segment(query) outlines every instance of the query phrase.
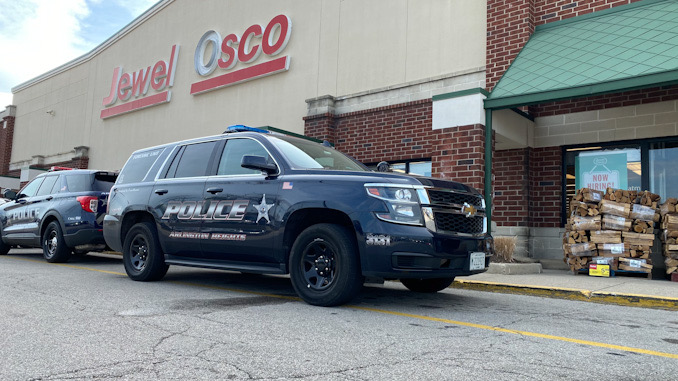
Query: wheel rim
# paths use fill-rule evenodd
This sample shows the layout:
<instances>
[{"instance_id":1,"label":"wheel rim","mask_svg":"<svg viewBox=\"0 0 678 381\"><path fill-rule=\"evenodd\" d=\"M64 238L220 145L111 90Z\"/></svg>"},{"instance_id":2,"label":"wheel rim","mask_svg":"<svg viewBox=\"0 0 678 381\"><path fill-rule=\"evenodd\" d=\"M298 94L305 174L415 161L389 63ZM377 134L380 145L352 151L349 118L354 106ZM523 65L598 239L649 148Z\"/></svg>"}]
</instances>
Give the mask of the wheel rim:
<instances>
[{"instance_id":1,"label":"wheel rim","mask_svg":"<svg viewBox=\"0 0 678 381\"><path fill-rule=\"evenodd\" d=\"M141 235L137 235L130 244L131 264L134 269L138 271L142 271L146 265L148 254L148 244L145 238Z\"/></svg>"},{"instance_id":2,"label":"wheel rim","mask_svg":"<svg viewBox=\"0 0 678 381\"><path fill-rule=\"evenodd\" d=\"M58 243L58 239L57 232L54 230L50 230L45 240L45 246L47 250L47 256L48 258L52 258L55 254L57 249Z\"/></svg>"},{"instance_id":3,"label":"wheel rim","mask_svg":"<svg viewBox=\"0 0 678 381\"><path fill-rule=\"evenodd\" d=\"M307 284L307 288L318 291L323 291L330 287L334 282L336 274L336 268L335 251L332 246L322 239L316 239L307 245L303 253L302 269L304 274L304 279Z\"/></svg>"}]
</instances>

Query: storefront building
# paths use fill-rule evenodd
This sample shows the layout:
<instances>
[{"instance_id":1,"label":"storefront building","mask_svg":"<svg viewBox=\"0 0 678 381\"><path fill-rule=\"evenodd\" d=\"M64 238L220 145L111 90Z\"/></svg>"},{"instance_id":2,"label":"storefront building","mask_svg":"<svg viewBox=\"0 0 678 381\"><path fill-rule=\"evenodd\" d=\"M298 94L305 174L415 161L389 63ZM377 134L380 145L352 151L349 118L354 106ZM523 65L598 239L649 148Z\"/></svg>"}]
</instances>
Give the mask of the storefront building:
<instances>
[{"instance_id":1,"label":"storefront building","mask_svg":"<svg viewBox=\"0 0 678 381\"><path fill-rule=\"evenodd\" d=\"M584 158L594 154L616 155L625 171L616 171L620 186L649 190L666 196L678 196L670 167L678 161L678 73L678 0L559 0L415 1L411 0L233 1L207 1L163 0L87 55L13 88L14 104L2 114L8 128L0 134L0 174L28 179L34 171L58 165L119 170L132 150L192 137L221 133L229 125L271 126L329 141L338 149L371 166L385 159L397 171L448 178L469 184L492 196L493 235L519 235L519 255L562 264L562 235L567 197L582 178Z\"/></svg>"}]
</instances>

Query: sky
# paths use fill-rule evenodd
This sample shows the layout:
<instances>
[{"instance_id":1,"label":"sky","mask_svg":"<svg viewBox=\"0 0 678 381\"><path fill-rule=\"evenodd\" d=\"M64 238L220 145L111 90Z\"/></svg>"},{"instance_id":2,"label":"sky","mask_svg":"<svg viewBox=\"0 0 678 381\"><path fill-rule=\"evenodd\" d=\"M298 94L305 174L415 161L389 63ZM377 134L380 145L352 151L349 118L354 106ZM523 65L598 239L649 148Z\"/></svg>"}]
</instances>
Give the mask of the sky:
<instances>
[{"instance_id":1,"label":"sky","mask_svg":"<svg viewBox=\"0 0 678 381\"><path fill-rule=\"evenodd\" d=\"M110 37L155 4L159 0L0 0L0 9L2 13L0 20L0 51L2 55L0 62L0 113L8 105L12 104L11 88L38 76L87 53Z\"/></svg>"}]
</instances>

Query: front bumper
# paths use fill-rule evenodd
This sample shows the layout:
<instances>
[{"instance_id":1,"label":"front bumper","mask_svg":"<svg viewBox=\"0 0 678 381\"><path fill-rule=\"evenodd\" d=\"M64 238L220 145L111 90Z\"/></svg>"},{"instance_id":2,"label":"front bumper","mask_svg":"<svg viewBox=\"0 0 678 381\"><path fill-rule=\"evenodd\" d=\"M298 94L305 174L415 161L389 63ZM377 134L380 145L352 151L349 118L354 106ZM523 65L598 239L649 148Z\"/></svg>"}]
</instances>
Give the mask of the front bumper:
<instances>
[{"instance_id":1,"label":"front bumper","mask_svg":"<svg viewBox=\"0 0 678 381\"><path fill-rule=\"evenodd\" d=\"M492 239L487 233L478 236L435 233L424 227L394 224L380 221L375 219L363 225L362 233L358 233L358 243L360 248L362 272L364 276L384 278L440 278L470 275L486 271L492 254ZM484 267L471 270L471 253L484 253Z\"/></svg>"}]
</instances>

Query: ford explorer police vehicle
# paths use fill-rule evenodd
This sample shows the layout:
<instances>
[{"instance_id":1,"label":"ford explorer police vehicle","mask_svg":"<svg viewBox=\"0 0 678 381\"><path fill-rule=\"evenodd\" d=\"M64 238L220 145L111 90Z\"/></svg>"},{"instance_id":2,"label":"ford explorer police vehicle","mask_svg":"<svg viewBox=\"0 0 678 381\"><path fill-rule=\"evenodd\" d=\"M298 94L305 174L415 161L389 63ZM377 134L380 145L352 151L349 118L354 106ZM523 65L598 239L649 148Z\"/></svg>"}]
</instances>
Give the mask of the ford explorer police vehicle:
<instances>
[{"instance_id":1,"label":"ford explorer police vehicle","mask_svg":"<svg viewBox=\"0 0 678 381\"><path fill-rule=\"evenodd\" d=\"M122 251L125 270L131 279L141 281L160 280L171 265L177 265L240 271L250 273L289 274L294 289L302 299L313 305L332 306L346 303L358 293L366 279L399 279L408 289L419 292L437 292L449 286L457 275L468 275L485 271L491 255L492 239L488 234L484 200L475 189L456 182L373 171L329 146L300 138L238 125L225 134L178 142L135 151L128 160L111 191L104 223L104 238L112 249Z\"/></svg>"}]
</instances>

